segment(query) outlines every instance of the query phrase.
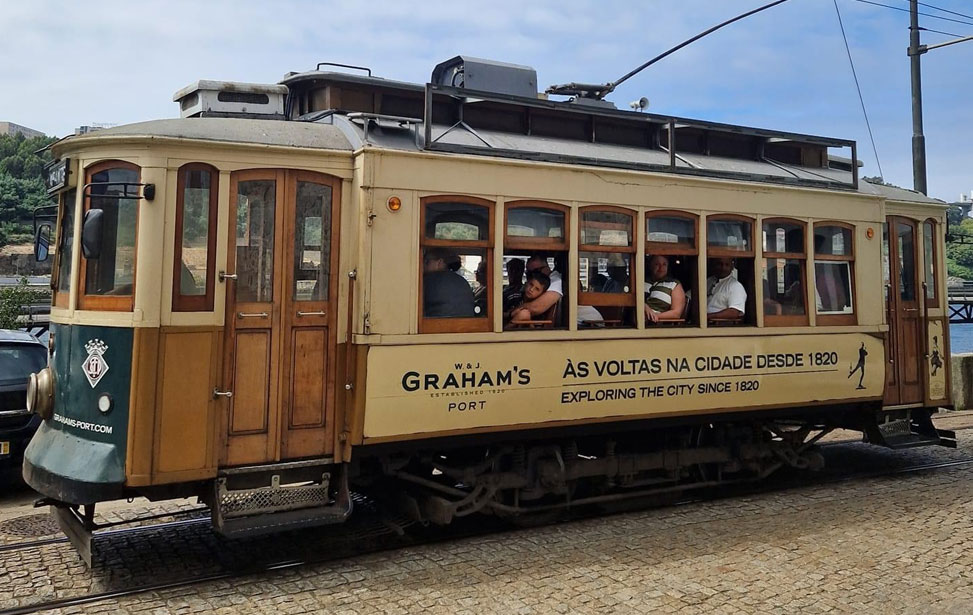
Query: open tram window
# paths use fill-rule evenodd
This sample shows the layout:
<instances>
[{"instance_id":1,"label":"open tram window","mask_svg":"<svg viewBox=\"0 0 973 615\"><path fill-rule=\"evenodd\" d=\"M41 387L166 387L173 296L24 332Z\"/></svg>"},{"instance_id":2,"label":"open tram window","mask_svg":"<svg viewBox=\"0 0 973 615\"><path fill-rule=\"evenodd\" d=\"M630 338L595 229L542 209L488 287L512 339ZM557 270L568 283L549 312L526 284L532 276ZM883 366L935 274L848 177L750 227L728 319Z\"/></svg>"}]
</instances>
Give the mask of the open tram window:
<instances>
[{"instance_id":1,"label":"open tram window","mask_svg":"<svg viewBox=\"0 0 973 615\"><path fill-rule=\"evenodd\" d=\"M936 240L938 236L936 230L936 220L929 219L923 223L924 279L926 307L938 307L939 303L937 267L936 258L938 253Z\"/></svg>"},{"instance_id":2,"label":"open tram window","mask_svg":"<svg viewBox=\"0 0 973 615\"><path fill-rule=\"evenodd\" d=\"M139 195L139 168L133 164L117 161L107 161L92 166L86 172L86 188L84 214L85 221L96 211L100 212L100 241L96 247L96 255L92 254L85 258L85 265L82 269L82 292L79 303L80 309L94 309L116 311L130 311L133 306L133 294L136 256L136 241Z\"/></svg>"},{"instance_id":3,"label":"open tram window","mask_svg":"<svg viewBox=\"0 0 973 615\"><path fill-rule=\"evenodd\" d=\"M492 237L494 204L486 200L463 196L431 196L421 200L420 322L419 333L436 333L490 331L492 321Z\"/></svg>"},{"instance_id":4,"label":"open tram window","mask_svg":"<svg viewBox=\"0 0 973 615\"><path fill-rule=\"evenodd\" d=\"M815 302L818 325L855 324L854 297L854 260L853 227L842 223L832 222L814 224Z\"/></svg>"},{"instance_id":5,"label":"open tram window","mask_svg":"<svg viewBox=\"0 0 973 615\"><path fill-rule=\"evenodd\" d=\"M578 275L579 279L578 318L580 327L634 327L636 323L635 274L634 212L622 208L602 206L591 206L580 209L580 235Z\"/></svg>"},{"instance_id":6,"label":"open tram window","mask_svg":"<svg viewBox=\"0 0 973 615\"><path fill-rule=\"evenodd\" d=\"M505 231L503 248L504 280L502 299L504 329L529 329L565 327L567 314L565 275L568 249L568 208L562 205L535 201L513 201L505 205Z\"/></svg>"},{"instance_id":7,"label":"open tram window","mask_svg":"<svg viewBox=\"0 0 973 615\"><path fill-rule=\"evenodd\" d=\"M785 219L763 220L762 228L763 262L762 276L764 321L767 326L799 326L808 324L806 281L806 249L805 245L806 227L803 222Z\"/></svg>"},{"instance_id":8,"label":"open tram window","mask_svg":"<svg viewBox=\"0 0 973 615\"><path fill-rule=\"evenodd\" d=\"M706 283L707 319L708 326L755 325L754 262L755 251L753 244L753 220L742 216L726 214L720 214L707 217L707 279Z\"/></svg>"},{"instance_id":9,"label":"open tram window","mask_svg":"<svg viewBox=\"0 0 973 615\"><path fill-rule=\"evenodd\" d=\"M68 308L72 274L73 251L77 189L72 189L61 194L61 216L58 234L56 238L57 246L55 253L55 288L54 305L63 308Z\"/></svg>"},{"instance_id":10,"label":"open tram window","mask_svg":"<svg viewBox=\"0 0 973 615\"><path fill-rule=\"evenodd\" d=\"M218 196L218 172L208 165L194 163L185 165L178 170L172 311L212 311L214 303L214 278L216 235L216 220Z\"/></svg>"},{"instance_id":11,"label":"open tram window","mask_svg":"<svg viewBox=\"0 0 973 615\"><path fill-rule=\"evenodd\" d=\"M696 322L696 310L690 307L694 303L693 298L699 296L697 284L698 250L697 239L698 217L684 212L662 211L646 212L646 225L644 299L644 309L647 325L682 325Z\"/></svg>"}]
</instances>

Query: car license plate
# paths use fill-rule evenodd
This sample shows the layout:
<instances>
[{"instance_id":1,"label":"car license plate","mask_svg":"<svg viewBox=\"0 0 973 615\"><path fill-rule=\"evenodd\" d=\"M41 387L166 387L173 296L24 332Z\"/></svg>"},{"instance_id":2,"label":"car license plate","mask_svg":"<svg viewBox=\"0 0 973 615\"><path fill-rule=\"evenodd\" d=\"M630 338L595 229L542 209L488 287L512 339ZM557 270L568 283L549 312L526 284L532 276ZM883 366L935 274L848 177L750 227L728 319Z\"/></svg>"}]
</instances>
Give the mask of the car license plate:
<instances>
[{"instance_id":1,"label":"car license plate","mask_svg":"<svg viewBox=\"0 0 973 615\"><path fill-rule=\"evenodd\" d=\"M10 454L10 442L4 441L0 441L0 456L6 456Z\"/></svg>"}]
</instances>

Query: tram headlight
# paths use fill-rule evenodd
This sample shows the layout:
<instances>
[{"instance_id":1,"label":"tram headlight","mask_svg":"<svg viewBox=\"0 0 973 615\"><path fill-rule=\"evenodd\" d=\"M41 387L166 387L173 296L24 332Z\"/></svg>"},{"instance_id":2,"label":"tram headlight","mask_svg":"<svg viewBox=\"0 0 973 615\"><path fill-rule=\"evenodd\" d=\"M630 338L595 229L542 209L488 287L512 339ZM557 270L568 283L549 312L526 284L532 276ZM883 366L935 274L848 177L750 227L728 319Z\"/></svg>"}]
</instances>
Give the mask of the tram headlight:
<instances>
[{"instance_id":1,"label":"tram headlight","mask_svg":"<svg viewBox=\"0 0 973 615\"><path fill-rule=\"evenodd\" d=\"M113 401L111 395L107 393L102 393L104 394L100 395L97 401L98 410L103 414L107 414L111 410L113 406Z\"/></svg>"},{"instance_id":2,"label":"tram headlight","mask_svg":"<svg viewBox=\"0 0 973 615\"><path fill-rule=\"evenodd\" d=\"M53 408L54 386L53 373L49 366L37 372L30 375L28 383L27 394L27 407L28 411L39 415L42 419L47 420L51 418L53 414Z\"/></svg>"}]
</instances>

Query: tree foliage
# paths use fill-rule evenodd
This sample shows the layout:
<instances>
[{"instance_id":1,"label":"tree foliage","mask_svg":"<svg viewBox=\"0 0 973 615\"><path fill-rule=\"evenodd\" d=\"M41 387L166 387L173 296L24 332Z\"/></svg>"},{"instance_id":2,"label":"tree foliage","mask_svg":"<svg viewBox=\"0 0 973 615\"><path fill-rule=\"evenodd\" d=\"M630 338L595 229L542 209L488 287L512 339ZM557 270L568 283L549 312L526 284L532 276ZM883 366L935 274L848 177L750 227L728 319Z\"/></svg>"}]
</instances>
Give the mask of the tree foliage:
<instances>
[{"instance_id":1,"label":"tree foliage","mask_svg":"<svg viewBox=\"0 0 973 615\"><path fill-rule=\"evenodd\" d=\"M26 307L34 304L46 302L47 298L45 291L29 286L26 277L22 277L18 285L7 286L0 288L0 329L14 329L23 326L18 321L18 317L22 315Z\"/></svg>"},{"instance_id":2,"label":"tree foliage","mask_svg":"<svg viewBox=\"0 0 973 615\"><path fill-rule=\"evenodd\" d=\"M20 134L15 135L0 135L0 246L4 245L12 239L23 238L30 235L33 212L36 207L50 204L42 177L43 167L51 158L49 151L37 153L55 140L47 137L26 138Z\"/></svg>"}]
</instances>

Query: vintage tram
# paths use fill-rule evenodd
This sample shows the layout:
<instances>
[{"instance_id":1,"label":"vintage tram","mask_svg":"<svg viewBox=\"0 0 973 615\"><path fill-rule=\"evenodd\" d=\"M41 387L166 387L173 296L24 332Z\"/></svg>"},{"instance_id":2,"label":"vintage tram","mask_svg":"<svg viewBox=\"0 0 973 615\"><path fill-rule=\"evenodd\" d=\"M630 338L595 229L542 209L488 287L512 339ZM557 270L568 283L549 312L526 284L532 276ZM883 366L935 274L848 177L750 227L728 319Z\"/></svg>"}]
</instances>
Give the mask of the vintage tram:
<instances>
[{"instance_id":1,"label":"vintage tram","mask_svg":"<svg viewBox=\"0 0 973 615\"><path fill-rule=\"evenodd\" d=\"M211 507L216 530L233 536L341 521L349 516L356 489L396 500L419 519L441 523L478 511L513 516L595 502L759 478L783 466L819 467L813 444L832 428L858 429L870 443L888 446L955 445L953 434L935 429L929 415L950 404L944 256L945 204L910 191L860 182L855 142L625 111L599 100L552 101L539 94L533 69L460 56L438 66L425 86L324 69L289 74L277 85L201 81L175 94L182 117L121 126L61 140L54 145L50 187L61 205L54 231L50 363L31 379L29 406L45 420L26 453L23 476L44 497L80 548L90 539L96 503L139 495L154 499L198 496ZM510 292L524 282L516 259L547 273L550 308L521 323L508 323ZM657 319L645 309L652 257L661 257L684 299L676 317ZM730 262L720 277L746 293L732 317L712 309L708 262ZM463 309L441 311L429 303L447 280ZM42 257L53 225L37 229Z\"/></svg>"}]
</instances>

